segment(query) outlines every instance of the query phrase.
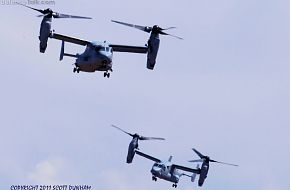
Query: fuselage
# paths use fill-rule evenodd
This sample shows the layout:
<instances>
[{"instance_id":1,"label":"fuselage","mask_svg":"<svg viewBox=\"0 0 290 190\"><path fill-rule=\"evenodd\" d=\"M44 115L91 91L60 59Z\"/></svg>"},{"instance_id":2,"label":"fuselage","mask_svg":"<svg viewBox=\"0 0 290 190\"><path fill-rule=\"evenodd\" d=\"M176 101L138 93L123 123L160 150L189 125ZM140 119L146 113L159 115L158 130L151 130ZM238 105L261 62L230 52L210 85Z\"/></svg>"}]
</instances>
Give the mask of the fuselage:
<instances>
[{"instance_id":1,"label":"fuselage","mask_svg":"<svg viewBox=\"0 0 290 190\"><path fill-rule=\"evenodd\" d=\"M76 62L75 64L77 68L81 71L85 72L106 71L112 71L112 65L113 51L111 47L109 47L109 44L105 42L93 42L87 46L85 52L77 56Z\"/></svg>"},{"instance_id":2,"label":"fuselage","mask_svg":"<svg viewBox=\"0 0 290 190\"><path fill-rule=\"evenodd\" d=\"M152 167L151 171L152 175L161 179L172 182L176 184L179 182L179 179L182 174L180 174L175 168L172 172L171 169L171 164L161 163L155 163Z\"/></svg>"}]
</instances>

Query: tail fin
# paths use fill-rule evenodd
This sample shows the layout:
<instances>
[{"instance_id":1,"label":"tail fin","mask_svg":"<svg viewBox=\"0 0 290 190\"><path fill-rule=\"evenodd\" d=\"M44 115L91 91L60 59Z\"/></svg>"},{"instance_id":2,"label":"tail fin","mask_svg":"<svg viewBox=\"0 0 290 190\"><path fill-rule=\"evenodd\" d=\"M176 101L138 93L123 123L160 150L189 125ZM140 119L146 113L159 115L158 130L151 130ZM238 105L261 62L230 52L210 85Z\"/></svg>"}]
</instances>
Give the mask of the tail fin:
<instances>
[{"instance_id":1,"label":"tail fin","mask_svg":"<svg viewBox=\"0 0 290 190\"><path fill-rule=\"evenodd\" d=\"M194 182L197 174L193 173L191 177L191 182Z\"/></svg>"},{"instance_id":2,"label":"tail fin","mask_svg":"<svg viewBox=\"0 0 290 190\"><path fill-rule=\"evenodd\" d=\"M194 182L197 174L195 173L193 173L191 177L191 182ZM197 169L199 169L199 163L196 168Z\"/></svg>"},{"instance_id":3,"label":"tail fin","mask_svg":"<svg viewBox=\"0 0 290 190\"><path fill-rule=\"evenodd\" d=\"M64 56L73 57L78 57L78 53L77 55L69 54L64 52L64 46L65 42L63 40L62 42L60 54L60 61L62 61Z\"/></svg>"},{"instance_id":4,"label":"tail fin","mask_svg":"<svg viewBox=\"0 0 290 190\"><path fill-rule=\"evenodd\" d=\"M62 61L64 56L64 43L66 42L62 41L61 49L60 54L60 61Z\"/></svg>"}]
</instances>

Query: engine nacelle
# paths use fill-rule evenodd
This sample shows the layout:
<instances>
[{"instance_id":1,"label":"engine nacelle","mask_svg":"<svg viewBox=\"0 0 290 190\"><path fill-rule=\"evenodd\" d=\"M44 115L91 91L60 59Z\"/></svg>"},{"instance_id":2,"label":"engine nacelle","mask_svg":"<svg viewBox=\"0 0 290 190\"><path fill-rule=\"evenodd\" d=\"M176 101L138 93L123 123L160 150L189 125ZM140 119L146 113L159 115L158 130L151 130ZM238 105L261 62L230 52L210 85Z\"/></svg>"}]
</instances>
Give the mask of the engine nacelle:
<instances>
[{"instance_id":1,"label":"engine nacelle","mask_svg":"<svg viewBox=\"0 0 290 190\"><path fill-rule=\"evenodd\" d=\"M47 42L51 32L51 26L52 18L48 18L44 17L41 23L39 38L40 42L40 52L43 53L44 53L47 47Z\"/></svg>"},{"instance_id":2,"label":"engine nacelle","mask_svg":"<svg viewBox=\"0 0 290 190\"><path fill-rule=\"evenodd\" d=\"M128 150L127 159L127 163L129 164L130 162L131 164L134 158L136 149L138 149L138 138L133 138L129 145Z\"/></svg>"},{"instance_id":3,"label":"engine nacelle","mask_svg":"<svg viewBox=\"0 0 290 190\"><path fill-rule=\"evenodd\" d=\"M204 182L207 177L207 176L209 169L209 164L207 163L203 163L201 168L200 177L199 175L198 185L201 187L202 186Z\"/></svg>"},{"instance_id":4,"label":"engine nacelle","mask_svg":"<svg viewBox=\"0 0 290 190\"><path fill-rule=\"evenodd\" d=\"M135 155L135 150L136 149L132 150L129 149L127 156L127 160L125 161L129 164L132 163Z\"/></svg>"},{"instance_id":5,"label":"engine nacelle","mask_svg":"<svg viewBox=\"0 0 290 190\"><path fill-rule=\"evenodd\" d=\"M160 41L159 36L158 34L154 34L152 33L148 41L148 45L147 62L147 68L151 70L153 70L156 63L156 58L158 53Z\"/></svg>"}]
</instances>

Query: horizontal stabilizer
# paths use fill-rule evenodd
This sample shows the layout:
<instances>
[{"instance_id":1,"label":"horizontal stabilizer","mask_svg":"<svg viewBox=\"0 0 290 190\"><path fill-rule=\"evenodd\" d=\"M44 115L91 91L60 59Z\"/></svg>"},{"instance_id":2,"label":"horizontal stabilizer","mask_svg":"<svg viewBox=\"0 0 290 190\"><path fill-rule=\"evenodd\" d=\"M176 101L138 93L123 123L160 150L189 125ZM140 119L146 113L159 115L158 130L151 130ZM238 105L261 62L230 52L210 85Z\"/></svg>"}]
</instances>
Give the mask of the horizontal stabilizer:
<instances>
[{"instance_id":1,"label":"horizontal stabilizer","mask_svg":"<svg viewBox=\"0 0 290 190\"><path fill-rule=\"evenodd\" d=\"M64 53L64 56L77 58L79 56L72 54Z\"/></svg>"}]
</instances>

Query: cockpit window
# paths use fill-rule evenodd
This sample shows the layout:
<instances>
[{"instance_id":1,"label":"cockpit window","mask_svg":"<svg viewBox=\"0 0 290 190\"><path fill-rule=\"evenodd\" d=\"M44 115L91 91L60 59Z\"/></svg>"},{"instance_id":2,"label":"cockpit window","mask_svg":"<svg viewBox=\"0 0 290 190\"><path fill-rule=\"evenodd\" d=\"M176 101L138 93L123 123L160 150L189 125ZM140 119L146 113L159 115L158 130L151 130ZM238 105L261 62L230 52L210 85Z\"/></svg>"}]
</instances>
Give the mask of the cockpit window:
<instances>
[{"instance_id":1,"label":"cockpit window","mask_svg":"<svg viewBox=\"0 0 290 190\"><path fill-rule=\"evenodd\" d=\"M95 49L96 52L102 51L106 51L105 47L101 46L96 46Z\"/></svg>"},{"instance_id":2,"label":"cockpit window","mask_svg":"<svg viewBox=\"0 0 290 190\"><path fill-rule=\"evenodd\" d=\"M154 166L158 167L162 167L162 165L158 163L155 163Z\"/></svg>"},{"instance_id":3,"label":"cockpit window","mask_svg":"<svg viewBox=\"0 0 290 190\"><path fill-rule=\"evenodd\" d=\"M96 46L95 49L96 52L99 52L101 48L100 46Z\"/></svg>"},{"instance_id":4,"label":"cockpit window","mask_svg":"<svg viewBox=\"0 0 290 190\"><path fill-rule=\"evenodd\" d=\"M109 52L109 47L106 47L106 51Z\"/></svg>"}]
</instances>

